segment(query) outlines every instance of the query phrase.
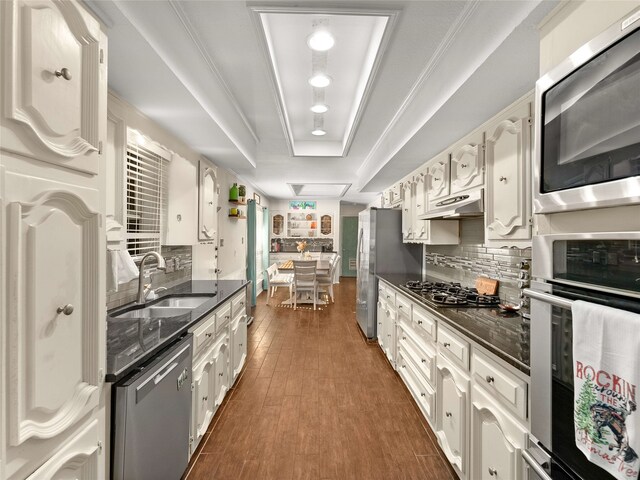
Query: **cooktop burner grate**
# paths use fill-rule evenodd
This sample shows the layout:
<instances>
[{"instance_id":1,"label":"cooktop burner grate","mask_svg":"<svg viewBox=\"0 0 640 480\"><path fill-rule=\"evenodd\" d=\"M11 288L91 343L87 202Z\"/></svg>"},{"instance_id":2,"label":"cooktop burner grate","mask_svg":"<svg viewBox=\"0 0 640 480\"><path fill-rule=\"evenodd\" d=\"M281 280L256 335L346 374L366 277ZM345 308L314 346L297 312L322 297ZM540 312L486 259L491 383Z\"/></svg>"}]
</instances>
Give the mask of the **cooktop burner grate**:
<instances>
[{"instance_id":1,"label":"cooktop burner grate","mask_svg":"<svg viewBox=\"0 0 640 480\"><path fill-rule=\"evenodd\" d=\"M468 287L464 287L459 283L452 282L448 283L443 282L421 281L410 281L405 284L401 285L422 297L427 301L432 303L438 307L496 307L500 302L499 297L494 295L483 295L478 293L477 289Z\"/></svg>"}]
</instances>

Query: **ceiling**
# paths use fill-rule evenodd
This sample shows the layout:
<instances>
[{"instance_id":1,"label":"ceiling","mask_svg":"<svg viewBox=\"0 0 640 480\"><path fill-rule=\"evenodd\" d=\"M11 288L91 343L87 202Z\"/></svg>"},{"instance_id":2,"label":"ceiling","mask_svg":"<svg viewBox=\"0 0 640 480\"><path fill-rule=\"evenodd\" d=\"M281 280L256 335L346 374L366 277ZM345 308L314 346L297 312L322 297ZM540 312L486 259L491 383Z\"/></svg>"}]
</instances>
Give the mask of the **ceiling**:
<instances>
[{"instance_id":1,"label":"ceiling","mask_svg":"<svg viewBox=\"0 0 640 480\"><path fill-rule=\"evenodd\" d=\"M556 5L557 1L351 1L347 2L267 1L139 1L87 0L87 4L107 26L109 41L109 87L118 95L217 164L230 169L271 198L291 198L294 192L335 192L352 202L369 203L380 190L395 182L533 88L539 69L539 40L537 26ZM306 43L314 18L326 18L335 31L336 45L328 52L327 65L337 89L326 89L326 101L330 108L323 120L327 134L320 140L309 136L315 117L308 109L314 94L306 82L312 70L312 55Z\"/></svg>"}]
</instances>

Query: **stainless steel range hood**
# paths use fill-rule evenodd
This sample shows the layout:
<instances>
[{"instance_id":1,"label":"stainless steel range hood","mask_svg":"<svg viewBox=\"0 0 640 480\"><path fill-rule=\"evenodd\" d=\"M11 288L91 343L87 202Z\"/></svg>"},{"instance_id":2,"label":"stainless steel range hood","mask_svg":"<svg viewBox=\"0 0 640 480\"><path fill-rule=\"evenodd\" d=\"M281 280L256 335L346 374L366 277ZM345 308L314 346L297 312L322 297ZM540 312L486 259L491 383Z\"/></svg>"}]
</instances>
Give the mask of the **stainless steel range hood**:
<instances>
[{"instance_id":1,"label":"stainless steel range hood","mask_svg":"<svg viewBox=\"0 0 640 480\"><path fill-rule=\"evenodd\" d=\"M431 207L427 213L417 218L423 220L440 219L453 219L467 217L479 217L484 215L484 189L477 190L452 196L437 203Z\"/></svg>"}]
</instances>

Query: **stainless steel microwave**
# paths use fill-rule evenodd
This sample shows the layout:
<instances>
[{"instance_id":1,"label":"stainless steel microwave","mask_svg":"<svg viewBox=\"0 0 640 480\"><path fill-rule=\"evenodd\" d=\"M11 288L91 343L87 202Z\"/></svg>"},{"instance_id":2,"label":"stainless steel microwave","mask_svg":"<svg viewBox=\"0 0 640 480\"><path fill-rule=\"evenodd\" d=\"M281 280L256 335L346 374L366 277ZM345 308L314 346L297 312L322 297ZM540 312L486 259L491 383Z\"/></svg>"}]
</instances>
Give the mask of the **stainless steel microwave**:
<instances>
[{"instance_id":1,"label":"stainless steel microwave","mask_svg":"<svg viewBox=\"0 0 640 480\"><path fill-rule=\"evenodd\" d=\"M590 42L584 45L558 66L540 78L536 83L534 189L534 213L548 213L627 205L640 203L640 9L637 10L612 26Z\"/></svg>"}]
</instances>

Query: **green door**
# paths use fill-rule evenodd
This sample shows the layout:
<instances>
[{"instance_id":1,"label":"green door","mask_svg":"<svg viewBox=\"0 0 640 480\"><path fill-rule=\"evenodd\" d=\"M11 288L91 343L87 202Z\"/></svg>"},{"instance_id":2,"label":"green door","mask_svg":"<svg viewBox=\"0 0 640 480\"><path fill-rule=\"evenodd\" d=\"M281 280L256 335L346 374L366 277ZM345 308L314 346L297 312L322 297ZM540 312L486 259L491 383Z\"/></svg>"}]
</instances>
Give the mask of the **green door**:
<instances>
[{"instance_id":1,"label":"green door","mask_svg":"<svg viewBox=\"0 0 640 480\"><path fill-rule=\"evenodd\" d=\"M342 224L341 228L342 234L341 250L342 262L342 276L349 277L355 277L357 267L356 262L357 246L358 216L353 217L342 217Z\"/></svg>"}]
</instances>

